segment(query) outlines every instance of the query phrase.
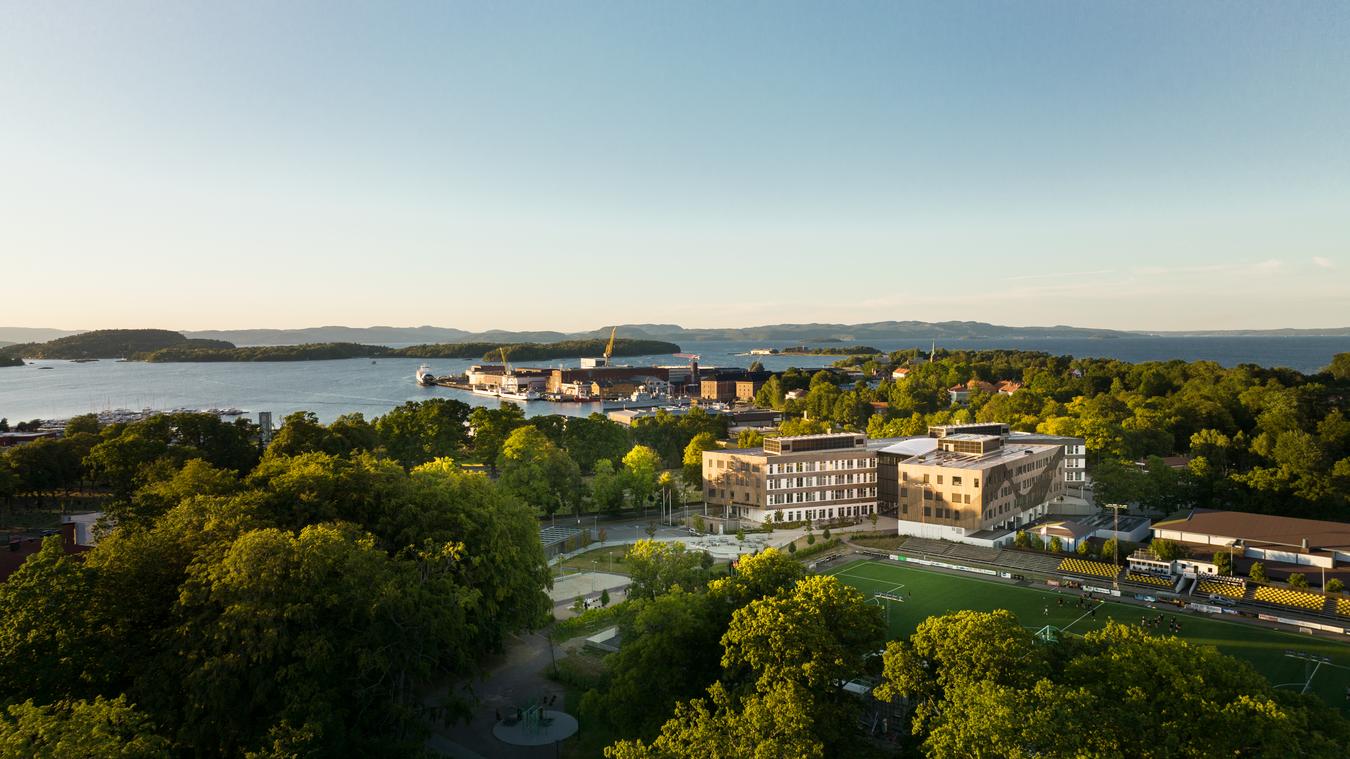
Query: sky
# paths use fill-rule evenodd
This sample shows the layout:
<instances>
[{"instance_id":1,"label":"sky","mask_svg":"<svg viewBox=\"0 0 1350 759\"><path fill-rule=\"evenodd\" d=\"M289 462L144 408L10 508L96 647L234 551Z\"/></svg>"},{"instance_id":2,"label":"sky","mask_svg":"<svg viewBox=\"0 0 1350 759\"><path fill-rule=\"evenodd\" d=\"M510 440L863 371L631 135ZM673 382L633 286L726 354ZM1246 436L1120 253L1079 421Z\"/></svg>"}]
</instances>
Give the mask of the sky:
<instances>
[{"instance_id":1,"label":"sky","mask_svg":"<svg viewBox=\"0 0 1350 759\"><path fill-rule=\"evenodd\" d=\"M372 325L578 330L616 323L677 323L689 327L916 319L1156 330L1350 326L1350 3L1338 2L586 2L0 2L0 280L8 325L76 329L143 327L182 329Z\"/></svg>"}]
</instances>

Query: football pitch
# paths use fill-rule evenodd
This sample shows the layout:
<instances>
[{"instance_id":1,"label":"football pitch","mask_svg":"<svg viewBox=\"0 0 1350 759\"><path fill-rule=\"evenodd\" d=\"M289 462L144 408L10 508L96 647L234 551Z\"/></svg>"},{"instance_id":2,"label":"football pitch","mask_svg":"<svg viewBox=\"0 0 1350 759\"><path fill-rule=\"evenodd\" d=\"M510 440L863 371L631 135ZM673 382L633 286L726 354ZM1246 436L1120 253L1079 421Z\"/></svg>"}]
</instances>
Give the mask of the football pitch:
<instances>
[{"instance_id":1,"label":"football pitch","mask_svg":"<svg viewBox=\"0 0 1350 759\"><path fill-rule=\"evenodd\" d=\"M1223 621L1158 603L1158 610L1109 601L1098 607L1094 617L1074 604L1080 596L1076 593L1016 586L1008 583L949 574L878 560L859 560L826 571L872 599L881 594L899 597L900 601L876 599L885 609L891 638L907 637L925 618L966 609L981 611L1008 609L1033 632L1049 624L1078 635L1103 627L1109 620L1138 625L1142 616L1162 614L1182 622L1182 632L1177 636L1193 644L1212 645L1227 654L1246 660L1279 687L1300 692L1311 675L1309 693L1316 693L1334 707L1347 712L1346 688L1350 686L1350 637L1345 643L1311 635L1283 632L1240 622ZM1285 655L1290 651L1324 657L1331 663L1319 665ZM1168 634L1164 625L1155 631L1160 635Z\"/></svg>"}]
</instances>

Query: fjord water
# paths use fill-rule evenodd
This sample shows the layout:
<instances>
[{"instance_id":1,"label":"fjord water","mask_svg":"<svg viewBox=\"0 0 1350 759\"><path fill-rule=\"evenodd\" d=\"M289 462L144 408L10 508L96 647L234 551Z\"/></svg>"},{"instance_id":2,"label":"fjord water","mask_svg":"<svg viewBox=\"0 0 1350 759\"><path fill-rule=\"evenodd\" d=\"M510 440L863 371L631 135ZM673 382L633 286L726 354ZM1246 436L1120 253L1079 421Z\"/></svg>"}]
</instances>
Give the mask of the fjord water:
<instances>
[{"instance_id":1,"label":"fjord water","mask_svg":"<svg viewBox=\"0 0 1350 759\"><path fill-rule=\"evenodd\" d=\"M270 411L277 417L298 410L312 411L325 423L344 413L357 412L374 417L403 402L438 397L455 398L476 406L493 406L499 401L448 388L420 388L412 377L421 359L353 359L331 361L151 364L106 360L94 362L38 361L24 367L0 368L0 416L15 421L36 418L58 418L107 409L239 408L249 412ZM1132 362L1175 359L1213 361L1225 366L1249 363L1314 372L1327 365L1335 353L1350 351L1350 337L1142 337L1113 339L974 339L941 341L937 347L962 350L1001 349L1031 350L1085 357L1109 357ZM756 359L770 369L825 367L838 358L834 356L744 356L751 348L783 348L791 343L783 341L706 341L681 345L685 351L699 354L703 366L744 366ZM587 414L600 409L597 404L561 404L533 402L526 405L526 414ZM434 374L461 373L476 360L427 360ZM883 350L930 347L926 340L868 341L870 346ZM685 360L668 355L621 359L626 364L683 364ZM533 362L529 365L577 366L577 359Z\"/></svg>"}]
</instances>

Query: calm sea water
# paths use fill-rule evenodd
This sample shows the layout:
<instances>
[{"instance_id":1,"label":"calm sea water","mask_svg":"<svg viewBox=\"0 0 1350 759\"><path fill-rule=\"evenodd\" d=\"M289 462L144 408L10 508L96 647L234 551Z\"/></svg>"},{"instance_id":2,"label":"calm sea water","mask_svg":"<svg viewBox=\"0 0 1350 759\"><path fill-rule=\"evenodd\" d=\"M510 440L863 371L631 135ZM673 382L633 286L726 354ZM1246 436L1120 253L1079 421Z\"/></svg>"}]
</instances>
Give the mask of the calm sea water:
<instances>
[{"instance_id":1,"label":"calm sea water","mask_svg":"<svg viewBox=\"0 0 1350 759\"><path fill-rule=\"evenodd\" d=\"M298 410L313 410L323 422L352 411L374 417L403 402L441 396L456 398L472 405L495 405L498 401L447 388L421 388L412 380L420 359L355 359L334 361L254 363L150 364L106 360L88 363L40 361L26 367L0 368L0 416L14 421L35 418L63 418L82 413L112 409L237 408L251 412L272 411L275 417ZM939 343L939 347L955 349L1009 348L1078 356L1109 357L1132 362L1169 359L1208 360L1228 366L1244 363L1287 367L1311 373L1328 364L1335 353L1350 351L1350 338L1287 337L1276 338L1178 337L1172 338L1000 340L959 340ZM753 359L742 355L755 347L785 347L789 343L720 341L683 344L684 350L700 354L703 366L745 366ZM828 366L836 357L755 357L771 370ZM599 409L597 404L526 403L526 414L588 414ZM477 361L463 360L429 360L434 374L460 373ZM683 364L685 360L666 355L624 359L630 364ZM877 349L929 348L924 341L872 341ZM553 366L577 366L577 360L546 362Z\"/></svg>"}]
</instances>

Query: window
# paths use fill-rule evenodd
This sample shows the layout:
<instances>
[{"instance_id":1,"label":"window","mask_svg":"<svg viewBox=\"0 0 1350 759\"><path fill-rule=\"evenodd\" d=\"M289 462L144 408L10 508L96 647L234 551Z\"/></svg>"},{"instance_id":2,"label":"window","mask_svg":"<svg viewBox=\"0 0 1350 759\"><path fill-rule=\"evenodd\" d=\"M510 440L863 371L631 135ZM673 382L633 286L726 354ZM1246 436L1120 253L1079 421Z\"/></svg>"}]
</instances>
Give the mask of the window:
<instances>
[{"instance_id":1,"label":"window","mask_svg":"<svg viewBox=\"0 0 1350 759\"><path fill-rule=\"evenodd\" d=\"M939 485L943 484L943 475L939 474L936 477L936 481Z\"/></svg>"},{"instance_id":2,"label":"window","mask_svg":"<svg viewBox=\"0 0 1350 759\"><path fill-rule=\"evenodd\" d=\"M952 486L962 486L962 478L959 476L953 476L952 481Z\"/></svg>"}]
</instances>

